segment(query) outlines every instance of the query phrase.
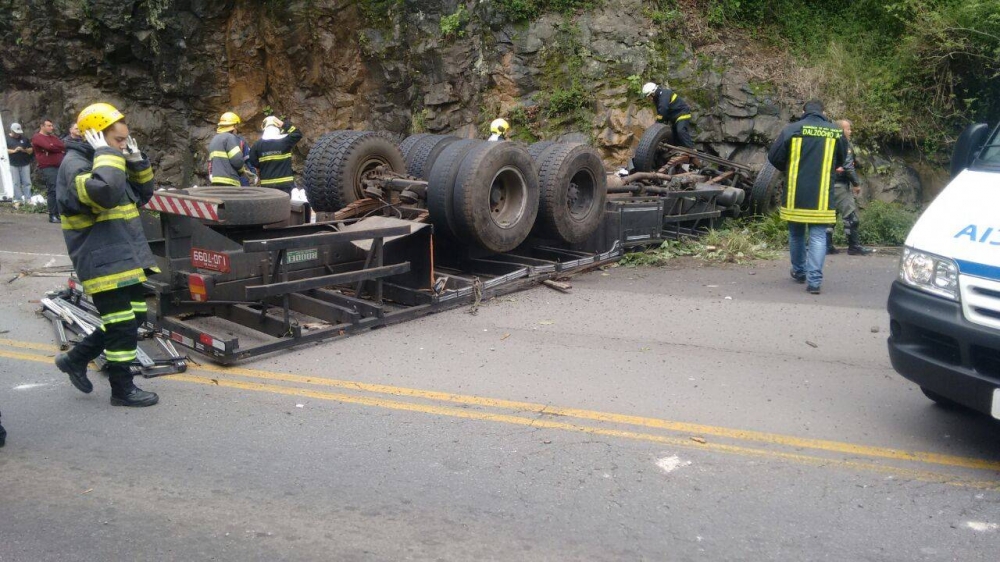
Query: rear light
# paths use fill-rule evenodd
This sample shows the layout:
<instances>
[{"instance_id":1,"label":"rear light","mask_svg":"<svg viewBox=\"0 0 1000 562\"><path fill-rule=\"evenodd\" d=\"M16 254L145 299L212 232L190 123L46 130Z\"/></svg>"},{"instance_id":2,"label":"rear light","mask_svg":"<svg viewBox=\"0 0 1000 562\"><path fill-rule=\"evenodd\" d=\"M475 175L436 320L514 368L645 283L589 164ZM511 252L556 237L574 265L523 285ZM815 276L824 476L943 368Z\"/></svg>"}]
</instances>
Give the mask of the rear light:
<instances>
[{"instance_id":1,"label":"rear light","mask_svg":"<svg viewBox=\"0 0 1000 562\"><path fill-rule=\"evenodd\" d=\"M199 274L189 274L188 279L189 291L191 300L198 302L206 302L208 299L206 277Z\"/></svg>"},{"instance_id":2,"label":"rear light","mask_svg":"<svg viewBox=\"0 0 1000 562\"><path fill-rule=\"evenodd\" d=\"M199 342L208 347L212 347L214 344L214 339L209 335L202 332L199 336Z\"/></svg>"}]
</instances>

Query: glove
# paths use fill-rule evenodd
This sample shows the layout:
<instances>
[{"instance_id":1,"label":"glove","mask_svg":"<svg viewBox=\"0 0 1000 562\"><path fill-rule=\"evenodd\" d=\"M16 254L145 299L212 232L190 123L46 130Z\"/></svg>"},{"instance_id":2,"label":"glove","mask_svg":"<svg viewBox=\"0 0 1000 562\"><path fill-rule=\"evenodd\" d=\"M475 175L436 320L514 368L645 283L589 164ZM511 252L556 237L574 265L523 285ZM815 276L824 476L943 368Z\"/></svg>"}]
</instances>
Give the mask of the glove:
<instances>
[{"instance_id":1,"label":"glove","mask_svg":"<svg viewBox=\"0 0 1000 562\"><path fill-rule=\"evenodd\" d=\"M138 144L132 136L128 136L126 142L126 148L124 152L124 157L127 162L134 163L138 163L143 160L143 156L139 149Z\"/></svg>"},{"instance_id":2,"label":"glove","mask_svg":"<svg viewBox=\"0 0 1000 562\"><path fill-rule=\"evenodd\" d=\"M248 169L244 169L244 175L248 180L251 186L258 185L259 177Z\"/></svg>"},{"instance_id":3,"label":"glove","mask_svg":"<svg viewBox=\"0 0 1000 562\"><path fill-rule=\"evenodd\" d=\"M85 130L84 135L86 140L95 150L109 147L104 135L100 132L92 130Z\"/></svg>"}]
</instances>

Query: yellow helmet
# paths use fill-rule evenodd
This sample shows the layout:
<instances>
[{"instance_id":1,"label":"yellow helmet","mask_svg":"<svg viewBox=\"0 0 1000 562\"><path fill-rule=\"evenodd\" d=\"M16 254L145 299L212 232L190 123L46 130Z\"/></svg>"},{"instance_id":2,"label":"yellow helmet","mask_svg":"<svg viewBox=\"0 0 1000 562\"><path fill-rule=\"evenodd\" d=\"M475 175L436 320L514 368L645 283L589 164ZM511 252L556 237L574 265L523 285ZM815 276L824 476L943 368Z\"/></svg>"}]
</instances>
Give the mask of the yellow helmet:
<instances>
[{"instance_id":1,"label":"yellow helmet","mask_svg":"<svg viewBox=\"0 0 1000 562\"><path fill-rule=\"evenodd\" d=\"M508 122L505 119L499 118L493 121L490 126L491 133L499 135L503 135L509 130L510 126Z\"/></svg>"},{"instance_id":2,"label":"yellow helmet","mask_svg":"<svg viewBox=\"0 0 1000 562\"><path fill-rule=\"evenodd\" d=\"M79 114L77 121L77 125L81 132L92 130L99 132L103 131L116 122L124 119L124 115L116 108L110 104L101 102L89 105Z\"/></svg>"},{"instance_id":3,"label":"yellow helmet","mask_svg":"<svg viewBox=\"0 0 1000 562\"><path fill-rule=\"evenodd\" d=\"M218 121L217 132L219 133L231 131L238 125L242 123L241 119L235 112L224 112Z\"/></svg>"}]
</instances>

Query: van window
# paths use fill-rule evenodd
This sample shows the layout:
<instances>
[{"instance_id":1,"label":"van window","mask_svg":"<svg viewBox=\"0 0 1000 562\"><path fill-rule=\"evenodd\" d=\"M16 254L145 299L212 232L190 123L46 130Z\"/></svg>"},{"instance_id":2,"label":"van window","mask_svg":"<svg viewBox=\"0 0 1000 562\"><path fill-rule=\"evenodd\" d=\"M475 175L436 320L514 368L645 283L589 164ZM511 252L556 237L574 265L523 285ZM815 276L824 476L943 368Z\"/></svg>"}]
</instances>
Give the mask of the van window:
<instances>
[{"instance_id":1,"label":"van window","mask_svg":"<svg viewBox=\"0 0 1000 562\"><path fill-rule=\"evenodd\" d=\"M974 164L982 167L993 168L1000 167L1000 127L998 127L991 136Z\"/></svg>"}]
</instances>

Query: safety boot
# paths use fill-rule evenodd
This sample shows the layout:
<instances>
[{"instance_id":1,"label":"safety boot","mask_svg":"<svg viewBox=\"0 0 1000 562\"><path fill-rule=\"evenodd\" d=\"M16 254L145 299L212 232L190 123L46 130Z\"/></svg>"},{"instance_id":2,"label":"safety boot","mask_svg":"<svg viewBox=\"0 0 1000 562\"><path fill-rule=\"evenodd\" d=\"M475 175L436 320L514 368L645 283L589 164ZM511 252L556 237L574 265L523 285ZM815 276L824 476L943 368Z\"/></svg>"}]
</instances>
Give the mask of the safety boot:
<instances>
[{"instance_id":1,"label":"safety boot","mask_svg":"<svg viewBox=\"0 0 1000 562\"><path fill-rule=\"evenodd\" d=\"M81 365L73 362L70 358L68 353L60 353L55 358L55 363L58 369L68 375L71 383L79 390L84 393L91 393L93 390L93 386L87 375L87 363Z\"/></svg>"},{"instance_id":2,"label":"safety boot","mask_svg":"<svg viewBox=\"0 0 1000 562\"><path fill-rule=\"evenodd\" d=\"M872 250L864 247L860 244L859 233L857 229L852 229L849 234L848 239L849 243L848 252L849 255L856 255L865 256L871 254Z\"/></svg>"},{"instance_id":3,"label":"safety boot","mask_svg":"<svg viewBox=\"0 0 1000 562\"><path fill-rule=\"evenodd\" d=\"M141 407L151 406L158 403L158 395L152 392L144 391L134 385L131 374L126 375L112 372L109 376L109 380L112 390L110 401L112 406Z\"/></svg>"}]
</instances>

